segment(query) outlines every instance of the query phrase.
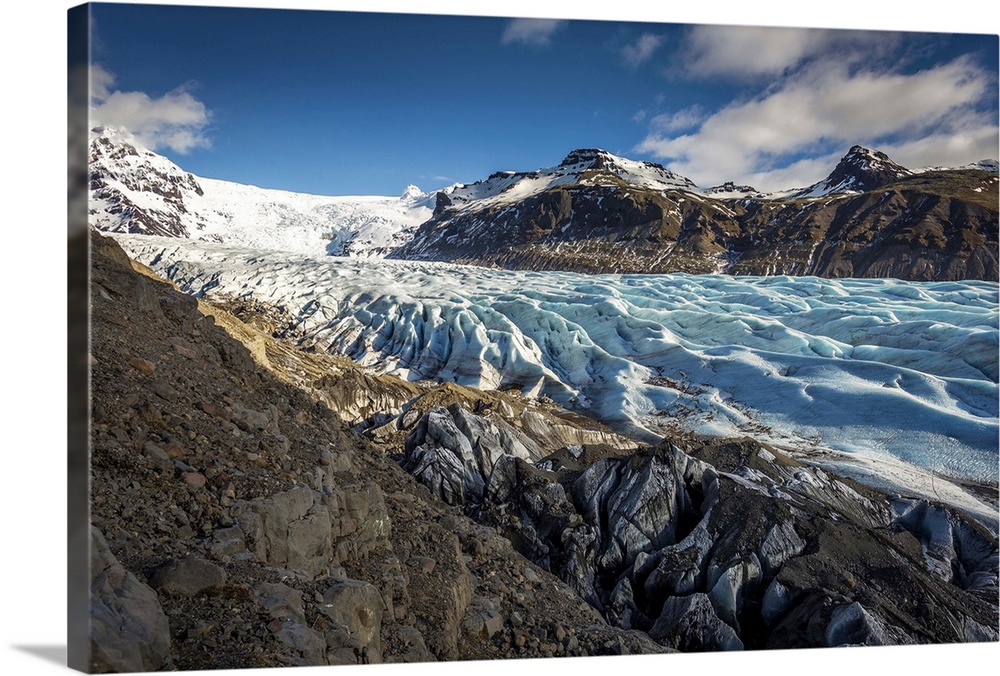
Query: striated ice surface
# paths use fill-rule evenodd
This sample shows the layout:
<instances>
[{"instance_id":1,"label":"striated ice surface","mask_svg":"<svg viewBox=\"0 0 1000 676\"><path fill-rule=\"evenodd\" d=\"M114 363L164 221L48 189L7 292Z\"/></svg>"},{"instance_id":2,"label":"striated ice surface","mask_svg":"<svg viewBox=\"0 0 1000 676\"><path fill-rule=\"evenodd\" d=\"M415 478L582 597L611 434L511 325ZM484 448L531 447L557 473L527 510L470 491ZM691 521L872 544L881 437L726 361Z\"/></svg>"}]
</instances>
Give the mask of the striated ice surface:
<instances>
[{"instance_id":1,"label":"striated ice surface","mask_svg":"<svg viewBox=\"0 0 1000 676\"><path fill-rule=\"evenodd\" d=\"M868 470L914 466L941 475L996 484L998 472L998 285L984 281L917 283L894 280L834 280L814 278L663 275L585 275L569 273L508 271L425 262L353 259L246 250L183 240L121 235L118 240L135 257L193 293L250 295L282 306L298 318L318 346L407 379L442 379L482 388L514 387L590 414L618 429L651 440L677 428L722 435L749 434L786 448L846 454Z\"/></svg>"}]
</instances>

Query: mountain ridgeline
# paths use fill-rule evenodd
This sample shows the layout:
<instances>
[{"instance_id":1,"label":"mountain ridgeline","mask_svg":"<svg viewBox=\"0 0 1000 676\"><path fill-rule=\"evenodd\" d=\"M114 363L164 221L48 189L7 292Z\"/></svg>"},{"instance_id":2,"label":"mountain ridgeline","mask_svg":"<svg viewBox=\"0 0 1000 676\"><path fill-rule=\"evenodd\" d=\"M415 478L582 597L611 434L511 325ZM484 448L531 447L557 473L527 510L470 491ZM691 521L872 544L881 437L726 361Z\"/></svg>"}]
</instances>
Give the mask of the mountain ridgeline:
<instances>
[{"instance_id":1,"label":"mountain ridgeline","mask_svg":"<svg viewBox=\"0 0 1000 676\"><path fill-rule=\"evenodd\" d=\"M967 279L998 280L998 163L989 160L958 169L908 170L880 152L854 145L825 180L805 188L767 194L733 182L706 189L658 164L619 157L598 149L573 150L558 166L527 172L500 171L481 181L426 194L411 186L399 197L324 197L263 189L194 176L142 146L126 131L98 128L91 135L91 221L99 230L195 238L235 245L335 255L442 261L515 269L556 270L592 273L670 273L892 278L921 281Z\"/></svg>"},{"instance_id":2,"label":"mountain ridgeline","mask_svg":"<svg viewBox=\"0 0 1000 676\"><path fill-rule=\"evenodd\" d=\"M725 186L703 192L681 178L671 185L648 181L625 170L622 160L599 150L574 152L577 170L522 198L525 184L547 180L543 173L492 177L475 188L489 198L455 200L447 191L440 193L433 218L422 225L410 242L394 252L391 257L460 262L520 269L559 270L598 273L721 273L745 275L813 275L823 277L891 277L912 280L998 279L998 211L997 174L984 166L913 173L879 153L855 145L825 180L807 188L778 195L761 194L746 186ZM649 172L666 170L644 162Z\"/></svg>"}]
</instances>

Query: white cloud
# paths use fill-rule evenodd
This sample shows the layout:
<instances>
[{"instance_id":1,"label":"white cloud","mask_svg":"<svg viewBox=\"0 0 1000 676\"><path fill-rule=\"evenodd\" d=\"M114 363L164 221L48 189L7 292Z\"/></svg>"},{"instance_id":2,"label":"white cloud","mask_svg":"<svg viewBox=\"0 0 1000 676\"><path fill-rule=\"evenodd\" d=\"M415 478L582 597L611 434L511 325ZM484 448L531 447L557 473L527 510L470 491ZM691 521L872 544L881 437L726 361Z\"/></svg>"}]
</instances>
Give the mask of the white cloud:
<instances>
[{"instance_id":1,"label":"white cloud","mask_svg":"<svg viewBox=\"0 0 1000 676\"><path fill-rule=\"evenodd\" d=\"M667 113L658 115L651 118L649 126L651 131L658 133L670 133L695 127L705 119L705 114L700 106L695 105L673 113Z\"/></svg>"},{"instance_id":2,"label":"white cloud","mask_svg":"<svg viewBox=\"0 0 1000 676\"><path fill-rule=\"evenodd\" d=\"M808 163L782 169L785 159L799 153L813 153L822 146L836 143L874 145L881 139L891 139L901 147L938 134L962 140L963 151L986 157L996 152L978 144L989 137L982 129L997 131L995 124L973 113L973 107L990 88L990 77L964 58L910 75L890 72L854 71L844 63L813 64L782 80L756 98L732 103L707 117L695 132L671 138L669 128L651 125L647 136L636 148L668 162L670 168L705 186L728 180L748 181L751 176L768 183L755 186L764 190L790 186L771 183L771 179L801 175L805 180ZM906 157L893 158L905 164Z\"/></svg>"},{"instance_id":3,"label":"white cloud","mask_svg":"<svg viewBox=\"0 0 1000 676\"><path fill-rule=\"evenodd\" d=\"M90 80L90 90L92 99L102 100L106 99L110 93L110 89L114 82L114 77L111 73L100 66L95 64L89 68Z\"/></svg>"},{"instance_id":4,"label":"white cloud","mask_svg":"<svg viewBox=\"0 0 1000 676\"><path fill-rule=\"evenodd\" d=\"M114 76L106 70L96 65L91 68L91 99L90 116L92 124L123 127L133 134L142 144L154 150L167 148L183 154L197 148L208 147L209 143L205 130L210 120L210 114L205 105L182 87L155 98L143 92L135 91L128 92L113 90Z\"/></svg>"},{"instance_id":5,"label":"white cloud","mask_svg":"<svg viewBox=\"0 0 1000 676\"><path fill-rule=\"evenodd\" d=\"M874 51L889 50L897 39L895 34L882 32L768 27L698 25L688 31L681 49L688 74L703 76L709 75L746 76L780 74L814 57L831 53L835 48L842 63L864 52L866 58L871 58Z\"/></svg>"},{"instance_id":6,"label":"white cloud","mask_svg":"<svg viewBox=\"0 0 1000 676\"><path fill-rule=\"evenodd\" d=\"M803 188L814 184L827 177L849 149L848 144L832 153L804 158L782 167L767 170L755 171L746 175L737 182L748 184L760 190L769 191L796 188ZM895 158L891 153L890 157Z\"/></svg>"},{"instance_id":7,"label":"white cloud","mask_svg":"<svg viewBox=\"0 0 1000 676\"><path fill-rule=\"evenodd\" d=\"M548 45L552 35L566 24L566 20L522 18L511 20L506 27L501 40L502 44L508 44L518 42L534 45Z\"/></svg>"},{"instance_id":8,"label":"white cloud","mask_svg":"<svg viewBox=\"0 0 1000 676\"><path fill-rule=\"evenodd\" d=\"M622 55L626 63L630 66L634 68L649 60L663 42L663 37L655 34L645 33L634 44L626 45L622 50Z\"/></svg>"},{"instance_id":9,"label":"white cloud","mask_svg":"<svg viewBox=\"0 0 1000 676\"><path fill-rule=\"evenodd\" d=\"M917 139L886 145L880 148L895 160L907 167L914 168L937 166L960 166L984 159L997 159L996 150L1000 142L1000 134L996 125L982 124L981 120L970 119L964 124L958 125L958 129L950 130L946 133L936 133Z\"/></svg>"}]
</instances>

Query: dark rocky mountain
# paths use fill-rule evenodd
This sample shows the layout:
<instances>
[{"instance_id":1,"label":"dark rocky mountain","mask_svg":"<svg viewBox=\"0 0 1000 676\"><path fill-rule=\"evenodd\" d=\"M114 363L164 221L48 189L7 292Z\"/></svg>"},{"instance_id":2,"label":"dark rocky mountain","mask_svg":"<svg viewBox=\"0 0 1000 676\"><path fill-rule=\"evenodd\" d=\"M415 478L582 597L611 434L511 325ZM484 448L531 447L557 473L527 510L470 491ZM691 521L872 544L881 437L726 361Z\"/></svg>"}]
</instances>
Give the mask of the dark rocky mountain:
<instances>
[{"instance_id":1,"label":"dark rocky mountain","mask_svg":"<svg viewBox=\"0 0 1000 676\"><path fill-rule=\"evenodd\" d=\"M784 196L755 194L749 186L725 186L703 192L671 173L671 180L653 180L649 168L599 151L574 151L556 170L503 176L504 185L496 185L497 175L487 181L440 194L433 218L421 226L410 242L395 251L390 257L449 261L521 269L630 273L719 273L761 275L814 275L824 277L893 277L913 280L998 279L998 176L982 167L912 173L882 153L854 146L824 181ZM557 169L597 153L602 161L587 163L584 172L559 174Z\"/></svg>"},{"instance_id":2,"label":"dark rocky mountain","mask_svg":"<svg viewBox=\"0 0 1000 676\"><path fill-rule=\"evenodd\" d=\"M218 307L183 294L128 258L113 241L94 233L91 254L91 668L95 671L139 671L778 648L985 641L998 640L998 542L992 531L945 505L875 491L796 461L755 441L672 438L650 449L547 402L512 393L486 392L444 383L408 382L374 374L340 358L309 352L277 338L290 326L280 310L239 298Z\"/></svg>"},{"instance_id":3,"label":"dark rocky mountain","mask_svg":"<svg viewBox=\"0 0 1000 676\"><path fill-rule=\"evenodd\" d=\"M822 196L842 192L863 192L872 191L895 182L906 176L913 175L911 171L893 161L884 153L855 145L849 151L840 161L831 174L824 180L795 194L796 197Z\"/></svg>"}]
</instances>

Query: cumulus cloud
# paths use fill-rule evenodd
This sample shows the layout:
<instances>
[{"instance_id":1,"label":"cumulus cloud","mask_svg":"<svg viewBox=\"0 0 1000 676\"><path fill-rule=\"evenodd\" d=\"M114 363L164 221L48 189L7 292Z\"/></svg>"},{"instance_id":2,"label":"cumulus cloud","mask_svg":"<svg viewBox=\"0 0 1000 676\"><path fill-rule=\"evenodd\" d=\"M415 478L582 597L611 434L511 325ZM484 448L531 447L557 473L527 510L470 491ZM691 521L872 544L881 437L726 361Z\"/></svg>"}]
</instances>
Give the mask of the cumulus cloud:
<instances>
[{"instance_id":1,"label":"cumulus cloud","mask_svg":"<svg viewBox=\"0 0 1000 676\"><path fill-rule=\"evenodd\" d=\"M90 118L93 124L123 127L133 134L139 142L153 150L168 149L183 154L195 149L210 146L205 131L210 119L210 113L202 102L197 99L183 86L158 97L152 97L143 92L114 90L114 75L97 65L91 67L90 86Z\"/></svg>"},{"instance_id":2,"label":"cumulus cloud","mask_svg":"<svg viewBox=\"0 0 1000 676\"><path fill-rule=\"evenodd\" d=\"M622 57L628 65L634 68L648 61L661 45L664 37L646 32L633 44L629 44L622 48Z\"/></svg>"},{"instance_id":3,"label":"cumulus cloud","mask_svg":"<svg viewBox=\"0 0 1000 676\"><path fill-rule=\"evenodd\" d=\"M651 118L649 125L651 131L655 133L671 133L695 127L705 119L705 114L700 106L694 105L676 112L657 115Z\"/></svg>"},{"instance_id":4,"label":"cumulus cloud","mask_svg":"<svg viewBox=\"0 0 1000 676\"><path fill-rule=\"evenodd\" d=\"M980 119L967 119L964 124L959 124L945 132L934 133L920 138L881 146L880 149L905 166L913 168L940 166L958 166L985 159L996 159L996 149L1000 143L1000 134L996 125L984 124Z\"/></svg>"},{"instance_id":5,"label":"cumulus cloud","mask_svg":"<svg viewBox=\"0 0 1000 676\"><path fill-rule=\"evenodd\" d=\"M505 29L501 40L502 44L509 44L519 42L532 45L546 45L550 42L552 35L564 26L568 22L564 20L546 19L520 18L509 21Z\"/></svg>"},{"instance_id":6,"label":"cumulus cloud","mask_svg":"<svg viewBox=\"0 0 1000 676\"><path fill-rule=\"evenodd\" d=\"M834 152L811 156L795 161L788 165L747 173L736 181L742 184L748 184L760 190L768 191L807 187L816 183L828 176L850 147L845 143ZM890 158L897 159L890 153ZM721 182L715 180L714 185Z\"/></svg>"},{"instance_id":7,"label":"cumulus cloud","mask_svg":"<svg viewBox=\"0 0 1000 676\"><path fill-rule=\"evenodd\" d=\"M90 86L91 98L97 100L104 100L111 94L111 88L114 83L114 77L110 72L98 65L94 65L89 68Z\"/></svg>"},{"instance_id":8,"label":"cumulus cloud","mask_svg":"<svg viewBox=\"0 0 1000 676\"><path fill-rule=\"evenodd\" d=\"M685 70L689 75L742 77L780 74L812 58L830 53L835 49L841 63L856 57L870 59L878 53L891 50L898 38L893 34L885 32L743 26L724 26L700 25L692 27L686 34L681 49Z\"/></svg>"},{"instance_id":9,"label":"cumulus cloud","mask_svg":"<svg viewBox=\"0 0 1000 676\"><path fill-rule=\"evenodd\" d=\"M967 59L962 58L913 74L860 70L843 63L814 63L778 81L756 97L734 102L707 116L694 132L671 137L669 119L666 127L653 127L636 149L668 162L670 168L690 177L696 183L709 185L724 180L747 181L749 176L756 176L762 190L789 187L771 182L795 175L805 178L811 160L787 167L787 158L802 154L814 156L822 148L837 144L872 143L887 139L908 148L906 141L939 137L965 140L966 147L984 139L984 129L996 130L995 123L976 114L975 106L991 87L989 76ZM828 163L817 181L832 167ZM905 164L906 157L894 158ZM763 166L765 172L753 172Z\"/></svg>"}]
</instances>

